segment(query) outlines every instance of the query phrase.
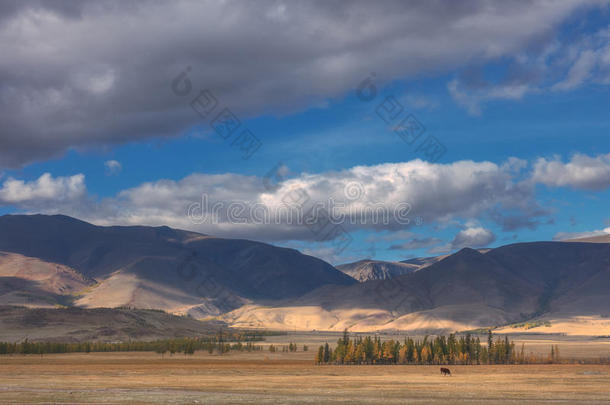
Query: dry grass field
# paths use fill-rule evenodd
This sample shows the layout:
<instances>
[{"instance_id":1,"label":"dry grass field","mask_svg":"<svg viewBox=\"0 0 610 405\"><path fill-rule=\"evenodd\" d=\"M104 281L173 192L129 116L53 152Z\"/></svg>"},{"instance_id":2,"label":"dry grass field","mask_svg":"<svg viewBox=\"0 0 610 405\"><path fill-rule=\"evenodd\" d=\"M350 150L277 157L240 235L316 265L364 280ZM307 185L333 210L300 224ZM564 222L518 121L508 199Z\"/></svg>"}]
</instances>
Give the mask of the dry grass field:
<instances>
[{"instance_id":1,"label":"dry grass field","mask_svg":"<svg viewBox=\"0 0 610 405\"><path fill-rule=\"evenodd\" d=\"M152 353L101 353L34 356L4 356L0 358L0 404L90 404L315 404L322 403L361 404L386 403L390 404L421 403L425 404L480 403L489 404L610 403L610 366L594 365L451 366L453 377L441 377L437 366L315 366L312 361L313 351L292 353L232 353L221 356L198 352L193 356L178 355L161 357Z\"/></svg>"}]
</instances>

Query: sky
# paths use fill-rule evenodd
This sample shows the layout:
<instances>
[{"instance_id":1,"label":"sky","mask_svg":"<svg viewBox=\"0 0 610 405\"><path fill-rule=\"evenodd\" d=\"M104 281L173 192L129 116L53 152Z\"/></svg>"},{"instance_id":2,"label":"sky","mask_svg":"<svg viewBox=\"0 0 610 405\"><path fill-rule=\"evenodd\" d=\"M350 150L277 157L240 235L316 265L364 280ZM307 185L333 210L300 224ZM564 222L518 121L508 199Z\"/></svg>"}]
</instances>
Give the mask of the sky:
<instances>
[{"instance_id":1,"label":"sky","mask_svg":"<svg viewBox=\"0 0 610 405\"><path fill-rule=\"evenodd\" d=\"M539 240L556 240L610 233L610 215L607 210L610 193L610 7L607 1L380 1L234 1L139 1L2 1L0 13L0 214L31 213L63 214L101 225L166 225L226 238L246 238L294 248L337 264L363 259L396 260L450 253L465 247L479 248Z\"/></svg>"}]
</instances>

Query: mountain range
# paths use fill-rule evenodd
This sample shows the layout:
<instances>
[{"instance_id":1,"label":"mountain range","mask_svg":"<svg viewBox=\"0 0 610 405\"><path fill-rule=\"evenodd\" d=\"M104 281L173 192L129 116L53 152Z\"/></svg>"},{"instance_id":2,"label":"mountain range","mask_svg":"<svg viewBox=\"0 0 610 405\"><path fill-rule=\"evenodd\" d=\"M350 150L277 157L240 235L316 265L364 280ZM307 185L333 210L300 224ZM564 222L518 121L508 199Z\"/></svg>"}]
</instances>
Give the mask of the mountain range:
<instances>
[{"instance_id":1,"label":"mountain range","mask_svg":"<svg viewBox=\"0 0 610 405\"><path fill-rule=\"evenodd\" d=\"M451 255L394 262L367 260L335 267L319 259L294 250L246 240L220 238L166 227L124 226L101 227L62 215L5 215L0 218L0 305L18 305L37 308L68 307L97 308L129 307L161 310L198 319L215 319L237 327L312 330L343 330L362 331L393 330L426 332L466 330L536 320L545 322L548 332L607 334L610 326L610 244L601 238L587 243L578 241L521 243L483 250L465 248Z\"/></svg>"}]
</instances>

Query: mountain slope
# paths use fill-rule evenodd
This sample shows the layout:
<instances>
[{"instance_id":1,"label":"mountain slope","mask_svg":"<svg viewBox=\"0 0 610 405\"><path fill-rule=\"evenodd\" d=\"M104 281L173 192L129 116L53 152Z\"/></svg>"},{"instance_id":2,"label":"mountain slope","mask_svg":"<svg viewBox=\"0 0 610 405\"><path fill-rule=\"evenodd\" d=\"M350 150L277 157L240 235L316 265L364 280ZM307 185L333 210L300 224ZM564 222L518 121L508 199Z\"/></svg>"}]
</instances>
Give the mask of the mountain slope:
<instances>
[{"instance_id":1,"label":"mountain slope","mask_svg":"<svg viewBox=\"0 0 610 405\"><path fill-rule=\"evenodd\" d=\"M90 307L127 305L143 308L156 308L176 312L193 312L196 316L213 315L238 307L251 300L278 299L297 297L323 285L348 285L356 282L325 262L292 249L280 248L257 242L216 238L196 233L172 229L167 227L120 226L100 227L65 216L25 215L5 215L0 218L0 251L15 253L47 263L49 268L56 266L69 267L87 280L95 280L95 287L82 292L77 299L77 304Z\"/></svg>"},{"instance_id":2,"label":"mountain slope","mask_svg":"<svg viewBox=\"0 0 610 405\"><path fill-rule=\"evenodd\" d=\"M348 328L355 331L398 330L429 332L462 330L513 323L533 318L557 320L557 324L567 324L576 318L601 319L610 314L610 243L540 242L514 244L486 250L464 249L446 257L415 259L400 264L366 261L354 265L355 274L387 279L359 282L322 261L295 251L252 241L224 239L163 227L98 227L66 216L0 216L0 286L0 303L47 307L58 304L88 307L110 307L125 306L162 309L199 318L218 317L233 326L272 328L341 330ZM407 269L406 274L395 274Z\"/></svg>"},{"instance_id":3,"label":"mountain slope","mask_svg":"<svg viewBox=\"0 0 610 405\"><path fill-rule=\"evenodd\" d=\"M482 252L466 248L424 269L389 280L373 281L342 287L322 287L294 300L279 303L272 308L249 306L247 312L242 308L225 315L224 319L238 325L255 327L267 323L279 324L277 320L292 320L284 327L340 330L346 327L356 331L370 331L388 329L413 330L430 332L472 329L515 322L542 315L549 316L561 313L598 316L608 314L610 298L610 244L599 244L548 242L537 242L510 245ZM299 322L298 313L309 313L308 325Z\"/></svg>"}]
</instances>

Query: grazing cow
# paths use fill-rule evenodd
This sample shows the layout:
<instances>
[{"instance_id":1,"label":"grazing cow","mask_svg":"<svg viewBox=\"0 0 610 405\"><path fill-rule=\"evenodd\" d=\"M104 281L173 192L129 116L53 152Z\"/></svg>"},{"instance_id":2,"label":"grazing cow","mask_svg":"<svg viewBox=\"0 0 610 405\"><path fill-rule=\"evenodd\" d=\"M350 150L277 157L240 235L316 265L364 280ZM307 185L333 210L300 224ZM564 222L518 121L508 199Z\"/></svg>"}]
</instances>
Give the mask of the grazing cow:
<instances>
[{"instance_id":1,"label":"grazing cow","mask_svg":"<svg viewBox=\"0 0 610 405\"><path fill-rule=\"evenodd\" d=\"M441 367L440 370L442 376L447 375L451 376L451 373L449 369L447 368L445 368Z\"/></svg>"}]
</instances>

